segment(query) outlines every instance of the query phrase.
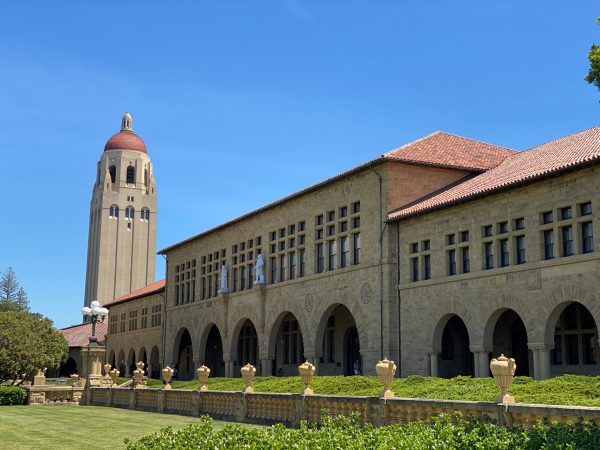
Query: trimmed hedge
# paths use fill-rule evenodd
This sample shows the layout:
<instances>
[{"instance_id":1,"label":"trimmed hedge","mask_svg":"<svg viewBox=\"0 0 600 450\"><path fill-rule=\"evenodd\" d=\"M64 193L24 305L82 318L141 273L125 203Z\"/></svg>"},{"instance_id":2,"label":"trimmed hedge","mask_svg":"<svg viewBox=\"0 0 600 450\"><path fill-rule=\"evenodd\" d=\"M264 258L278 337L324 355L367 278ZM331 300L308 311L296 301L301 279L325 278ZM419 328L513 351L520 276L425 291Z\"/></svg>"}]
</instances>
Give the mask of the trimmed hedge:
<instances>
[{"instance_id":1,"label":"trimmed hedge","mask_svg":"<svg viewBox=\"0 0 600 450\"><path fill-rule=\"evenodd\" d=\"M0 406L11 405L23 405L27 397L27 394L25 390L19 387L15 386L0 386Z\"/></svg>"},{"instance_id":2,"label":"trimmed hedge","mask_svg":"<svg viewBox=\"0 0 600 450\"><path fill-rule=\"evenodd\" d=\"M463 422L459 422L460 414L452 416L444 415L436 417L431 424L423 421L377 428L368 425L362 426L357 424L356 418L339 417L334 419L324 416L321 427L303 422L299 429L290 429L278 424L268 428L253 428L230 424L219 430L214 430L210 417L204 416L200 425L189 425L178 431L166 428L157 433L142 438L136 442L125 440L128 450L197 449L236 449L247 448L270 449L391 449L499 449L600 449L600 428L595 425L580 423L565 425L552 425L546 422L536 424L530 429L501 427L489 418L483 419L470 418Z\"/></svg>"}]
</instances>

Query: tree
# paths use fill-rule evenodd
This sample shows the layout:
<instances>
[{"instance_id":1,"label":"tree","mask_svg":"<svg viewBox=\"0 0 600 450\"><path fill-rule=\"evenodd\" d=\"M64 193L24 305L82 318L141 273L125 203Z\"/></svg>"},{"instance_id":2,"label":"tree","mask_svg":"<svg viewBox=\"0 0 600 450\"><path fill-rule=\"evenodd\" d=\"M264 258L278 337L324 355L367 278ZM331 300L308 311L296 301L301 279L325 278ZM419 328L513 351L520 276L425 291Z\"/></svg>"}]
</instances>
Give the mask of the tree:
<instances>
[{"instance_id":1,"label":"tree","mask_svg":"<svg viewBox=\"0 0 600 450\"><path fill-rule=\"evenodd\" d=\"M7 311L29 311L29 304L26 292L20 285L17 279L14 271L12 267L9 267L6 273L3 274L0 283L0 312Z\"/></svg>"},{"instance_id":2,"label":"tree","mask_svg":"<svg viewBox=\"0 0 600 450\"><path fill-rule=\"evenodd\" d=\"M68 355L68 345L63 335L54 328L51 320L40 315L24 311L7 311L0 313L0 380L11 380L13 384L22 382L23 377L32 375L39 369L47 368L52 369L58 368L66 359Z\"/></svg>"},{"instance_id":3,"label":"tree","mask_svg":"<svg viewBox=\"0 0 600 450\"><path fill-rule=\"evenodd\" d=\"M590 62L590 68L588 73L585 79L588 83L593 84L600 90L600 46L593 44L589 53L588 58ZM597 21L600 26L600 16Z\"/></svg>"}]
</instances>

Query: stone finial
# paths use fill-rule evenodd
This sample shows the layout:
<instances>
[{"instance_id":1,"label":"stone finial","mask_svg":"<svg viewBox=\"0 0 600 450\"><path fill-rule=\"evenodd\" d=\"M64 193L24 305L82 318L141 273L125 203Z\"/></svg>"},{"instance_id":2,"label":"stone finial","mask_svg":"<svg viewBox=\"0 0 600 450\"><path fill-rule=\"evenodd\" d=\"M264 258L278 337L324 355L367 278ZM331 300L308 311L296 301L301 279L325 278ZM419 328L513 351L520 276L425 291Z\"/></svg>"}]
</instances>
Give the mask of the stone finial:
<instances>
[{"instance_id":1,"label":"stone finial","mask_svg":"<svg viewBox=\"0 0 600 450\"><path fill-rule=\"evenodd\" d=\"M254 391L252 387L252 383L256 373L256 368L248 363L243 367L241 369L241 373L245 386L244 393L253 393Z\"/></svg>"},{"instance_id":2,"label":"stone finial","mask_svg":"<svg viewBox=\"0 0 600 450\"><path fill-rule=\"evenodd\" d=\"M304 385L302 395L313 395L313 391L310 387L311 382L313 377L315 373L315 366L307 361L305 363L301 364L298 368L300 376Z\"/></svg>"},{"instance_id":3,"label":"stone finial","mask_svg":"<svg viewBox=\"0 0 600 450\"><path fill-rule=\"evenodd\" d=\"M111 368L111 364L107 363L103 365L104 373L104 378L110 378L109 371L110 373Z\"/></svg>"},{"instance_id":4,"label":"stone finial","mask_svg":"<svg viewBox=\"0 0 600 450\"><path fill-rule=\"evenodd\" d=\"M201 392L205 392L209 390L206 384L210 374L211 370L203 364L201 367L197 369L197 373L200 384L199 389Z\"/></svg>"},{"instance_id":5,"label":"stone finial","mask_svg":"<svg viewBox=\"0 0 600 450\"><path fill-rule=\"evenodd\" d=\"M167 390L173 389L172 388L170 384L174 372L173 369L168 366L163 369L162 370L162 374L165 385L162 389Z\"/></svg>"},{"instance_id":6,"label":"stone finial","mask_svg":"<svg viewBox=\"0 0 600 450\"><path fill-rule=\"evenodd\" d=\"M511 404L516 402L514 396L508 394L508 388L512 385L517 365L515 359L511 358L510 359L502 354L500 357L492 359L490 363L490 369L498 387L500 388L500 393L495 400L498 403Z\"/></svg>"},{"instance_id":7,"label":"stone finial","mask_svg":"<svg viewBox=\"0 0 600 450\"><path fill-rule=\"evenodd\" d=\"M128 131L132 132L133 131L132 124L132 118L129 112L127 112L123 115L122 120L121 132L122 131Z\"/></svg>"},{"instance_id":8,"label":"stone finial","mask_svg":"<svg viewBox=\"0 0 600 450\"><path fill-rule=\"evenodd\" d=\"M393 391L389 390L389 387L392 382L397 369L395 363L385 358L376 365L376 372L378 376L380 381L383 385L383 388L380 394L380 397L387 398L393 398L395 395Z\"/></svg>"},{"instance_id":9,"label":"stone finial","mask_svg":"<svg viewBox=\"0 0 600 450\"><path fill-rule=\"evenodd\" d=\"M140 361L136 363L136 370L133 371L133 376L134 380L133 385L134 388L145 388L146 386L146 380L144 376L144 372L143 367L144 369L145 365L142 361Z\"/></svg>"},{"instance_id":10,"label":"stone finial","mask_svg":"<svg viewBox=\"0 0 600 450\"><path fill-rule=\"evenodd\" d=\"M112 381L112 386L116 386L117 384L118 378L120 374L119 370L118 370L115 368L113 368L109 373L109 375Z\"/></svg>"}]
</instances>

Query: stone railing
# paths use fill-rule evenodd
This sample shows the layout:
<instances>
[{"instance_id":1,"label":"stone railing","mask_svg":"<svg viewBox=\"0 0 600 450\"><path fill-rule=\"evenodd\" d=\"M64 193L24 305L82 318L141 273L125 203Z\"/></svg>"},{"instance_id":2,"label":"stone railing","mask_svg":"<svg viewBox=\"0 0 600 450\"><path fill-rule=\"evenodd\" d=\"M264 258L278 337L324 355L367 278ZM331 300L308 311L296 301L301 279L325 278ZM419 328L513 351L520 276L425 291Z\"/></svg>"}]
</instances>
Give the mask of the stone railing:
<instances>
[{"instance_id":1,"label":"stone railing","mask_svg":"<svg viewBox=\"0 0 600 450\"><path fill-rule=\"evenodd\" d=\"M35 386L24 386L24 388L27 392L27 403L31 405L54 404L63 404L78 405L85 400L86 391L83 387L43 385Z\"/></svg>"},{"instance_id":2,"label":"stone railing","mask_svg":"<svg viewBox=\"0 0 600 450\"><path fill-rule=\"evenodd\" d=\"M212 391L146 389L111 389L91 387L88 404L99 406L113 406L132 409L196 416L207 414L217 419L265 425L279 423L295 427L303 420L319 423L323 410L327 410L330 416L345 415L359 412L359 422L377 426L421 420L428 420L437 415L459 412L464 416L488 416L507 426L525 425L530 426L538 420L545 418L561 423L574 422L581 419L600 425L600 408L522 404L511 404L488 402L372 397L361 397L289 394Z\"/></svg>"}]
</instances>

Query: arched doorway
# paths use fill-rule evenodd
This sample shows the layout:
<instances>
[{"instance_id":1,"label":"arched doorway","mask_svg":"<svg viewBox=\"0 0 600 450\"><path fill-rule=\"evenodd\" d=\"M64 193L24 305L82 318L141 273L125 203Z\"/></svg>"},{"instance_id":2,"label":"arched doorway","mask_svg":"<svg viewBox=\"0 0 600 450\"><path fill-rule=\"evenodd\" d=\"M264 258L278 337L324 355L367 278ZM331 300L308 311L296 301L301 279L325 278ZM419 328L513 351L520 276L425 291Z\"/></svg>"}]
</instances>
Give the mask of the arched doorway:
<instances>
[{"instance_id":1,"label":"arched doorway","mask_svg":"<svg viewBox=\"0 0 600 450\"><path fill-rule=\"evenodd\" d=\"M465 324L461 318L456 315L452 315L447 321L443 329L441 337L441 351L439 355L438 370L438 376L445 378L452 378L460 375L473 376L473 357L469 347L470 346L468 331Z\"/></svg>"},{"instance_id":2,"label":"arched doorway","mask_svg":"<svg viewBox=\"0 0 600 450\"><path fill-rule=\"evenodd\" d=\"M565 373L575 374L598 375L598 332L596 323L590 311L582 304L578 302L571 302L563 307L554 327L554 347L551 353L551 375L559 375Z\"/></svg>"},{"instance_id":3,"label":"arched doorway","mask_svg":"<svg viewBox=\"0 0 600 450\"><path fill-rule=\"evenodd\" d=\"M130 349L128 360L127 372L126 376L131 376L133 375L133 371L136 370L136 360L135 351L132 349Z\"/></svg>"},{"instance_id":4,"label":"arched doorway","mask_svg":"<svg viewBox=\"0 0 600 450\"><path fill-rule=\"evenodd\" d=\"M59 375L61 377L68 377L72 374L74 374L78 373L77 365L75 360L73 358L69 357L66 362L62 364L60 368Z\"/></svg>"},{"instance_id":5,"label":"arched doorway","mask_svg":"<svg viewBox=\"0 0 600 450\"><path fill-rule=\"evenodd\" d=\"M271 369L274 376L286 376L297 375L298 371L297 366L304 361L304 345L303 338L298 321L294 315L288 312L281 315L279 322L279 326L275 327L274 345L275 353L275 358Z\"/></svg>"},{"instance_id":6,"label":"arched doorway","mask_svg":"<svg viewBox=\"0 0 600 450\"><path fill-rule=\"evenodd\" d=\"M237 344L237 366L241 367L249 363L250 364L256 367L258 362L258 339L255 327L251 321L247 319L242 326L238 335Z\"/></svg>"},{"instance_id":7,"label":"arched doorway","mask_svg":"<svg viewBox=\"0 0 600 450\"><path fill-rule=\"evenodd\" d=\"M529 361L528 338L525 326L520 316L513 309L506 309L500 314L495 323L492 335L492 352L491 357L497 357L503 354L508 357L516 359L517 365L516 376L529 376Z\"/></svg>"},{"instance_id":8,"label":"arched doorway","mask_svg":"<svg viewBox=\"0 0 600 450\"><path fill-rule=\"evenodd\" d=\"M147 374L147 366L148 368L147 353L145 347L142 347L139 353L139 357L138 360L144 363L144 369L146 372L146 376Z\"/></svg>"},{"instance_id":9,"label":"arched doorway","mask_svg":"<svg viewBox=\"0 0 600 450\"><path fill-rule=\"evenodd\" d=\"M185 329L179 334L181 334L177 348L177 363L174 365L177 370L177 379L182 380L191 380L194 378L193 349L191 337L187 329Z\"/></svg>"},{"instance_id":10,"label":"arched doorway","mask_svg":"<svg viewBox=\"0 0 600 450\"><path fill-rule=\"evenodd\" d=\"M155 345L152 349L150 356L150 364L148 368L148 373L151 378L156 379L161 379L161 372L160 374L161 369L159 359L159 353L158 349Z\"/></svg>"},{"instance_id":11,"label":"arched doorway","mask_svg":"<svg viewBox=\"0 0 600 450\"><path fill-rule=\"evenodd\" d=\"M223 347L220 332L214 323L211 327L207 337L205 351L205 359L204 364L211 369L210 377L223 377L225 374L225 368L223 358Z\"/></svg>"},{"instance_id":12,"label":"arched doorway","mask_svg":"<svg viewBox=\"0 0 600 450\"><path fill-rule=\"evenodd\" d=\"M115 365L116 359L114 350L111 350L109 357L107 362L111 365L111 369L115 369L116 367Z\"/></svg>"},{"instance_id":13,"label":"arched doorway","mask_svg":"<svg viewBox=\"0 0 600 450\"><path fill-rule=\"evenodd\" d=\"M363 374L363 369L362 358L360 354L360 341L356 322L350 311L343 305L332 305L322 316L317 332L317 336L315 348L319 361L319 374L324 375L349 375L353 374L353 369L356 362L358 369Z\"/></svg>"},{"instance_id":14,"label":"arched doorway","mask_svg":"<svg viewBox=\"0 0 600 450\"><path fill-rule=\"evenodd\" d=\"M122 377L126 376L126 364L125 355L123 350L120 350L118 358L118 369Z\"/></svg>"}]
</instances>

